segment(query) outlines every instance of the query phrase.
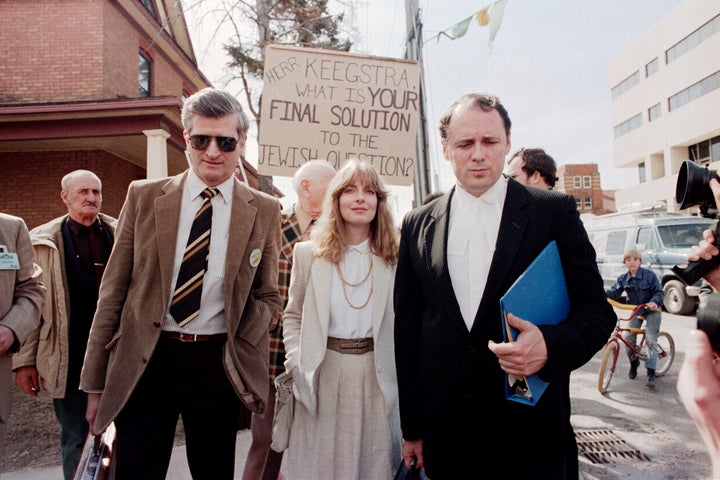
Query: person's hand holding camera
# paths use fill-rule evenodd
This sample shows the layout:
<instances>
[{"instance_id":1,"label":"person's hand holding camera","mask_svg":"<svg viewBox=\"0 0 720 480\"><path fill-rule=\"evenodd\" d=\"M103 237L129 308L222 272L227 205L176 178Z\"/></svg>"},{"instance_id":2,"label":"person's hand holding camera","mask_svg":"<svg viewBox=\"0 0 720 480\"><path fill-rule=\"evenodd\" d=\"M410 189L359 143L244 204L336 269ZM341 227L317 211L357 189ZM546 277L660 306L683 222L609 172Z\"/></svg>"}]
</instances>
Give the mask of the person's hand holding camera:
<instances>
[{"instance_id":1,"label":"person's hand holding camera","mask_svg":"<svg viewBox=\"0 0 720 480\"><path fill-rule=\"evenodd\" d=\"M715 234L712 229L708 229L703 232L703 238L698 245L692 247L691 252L688 256L688 261L693 261L704 260L708 261L719 254L720 250L714 244L715 238ZM720 290L720 266L709 271L703 278L716 290ZM720 182L713 178L709 183L710 188L712 189L716 204L720 204Z\"/></svg>"},{"instance_id":2,"label":"person's hand holding camera","mask_svg":"<svg viewBox=\"0 0 720 480\"><path fill-rule=\"evenodd\" d=\"M709 261L720 253L720 249L714 244L716 238L715 233L712 229L708 229L703 232L703 238L698 245L692 247L691 252L688 256L688 261L707 260ZM706 273L703 277L716 291L720 289L720 265Z\"/></svg>"},{"instance_id":3,"label":"person's hand holding camera","mask_svg":"<svg viewBox=\"0 0 720 480\"><path fill-rule=\"evenodd\" d=\"M712 464L712 478L720 478L720 364L717 353L719 349L718 336L720 329L720 294L714 293L709 296L702 308L698 309L697 316L699 329L689 333L685 358L679 374L677 389L684 406L695 423L708 450ZM687 260L693 262L701 260L709 261L720 254L720 250L714 243L716 235L712 229L703 231L703 237L698 246L693 246ZM703 277L716 291L720 290L720 265L707 271ZM714 177L707 182L712 192L716 206L720 204L720 182Z\"/></svg>"},{"instance_id":4,"label":"person's hand holding camera","mask_svg":"<svg viewBox=\"0 0 720 480\"><path fill-rule=\"evenodd\" d=\"M708 296L701 302L696 314L698 328L706 334L712 347L716 352L720 353L720 296L717 292L720 288L720 265L717 261L720 250L715 242L718 235L717 226L715 231L710 229L703 231L703 238L698 245L692 247L688 260L692 262L704 261L709 268L703 269L705 281L711 285L716 292ZM720 182L713 176L707 183L716 204L720 206Z\"/></svg>"}]
</instances>

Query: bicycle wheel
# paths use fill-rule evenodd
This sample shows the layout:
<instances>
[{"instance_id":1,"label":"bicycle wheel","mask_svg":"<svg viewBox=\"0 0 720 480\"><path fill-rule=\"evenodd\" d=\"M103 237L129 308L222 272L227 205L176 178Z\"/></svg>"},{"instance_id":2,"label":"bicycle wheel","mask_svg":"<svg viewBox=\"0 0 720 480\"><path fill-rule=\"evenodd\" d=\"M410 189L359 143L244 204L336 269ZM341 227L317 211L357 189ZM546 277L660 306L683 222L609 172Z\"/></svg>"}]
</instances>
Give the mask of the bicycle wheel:
<instances>
[{"instance_id":1,"label":"bicycle wheel","mask_svg":"<svg viewBox=\"0 0 720 480\"><path fill-rule=\"evenodd\" d=\"M610 341L605 347L599 370L598 383L598 389L601 394L606 393L615 370L618 354L618 345L617 341Z\"/></svg>"},{"instance_id":2,"label":"bicycle wheel","mask_svg":"<svg viewBox=\"0 0 720 480\"><path fill-rule=\"evenodd\" d=\"M674 360L675 350L674 340L670 334L666 332L659 332L658 337L658 356L655 375L658 377L665 375L669 370Z\"/></svg>"}]
</instances>

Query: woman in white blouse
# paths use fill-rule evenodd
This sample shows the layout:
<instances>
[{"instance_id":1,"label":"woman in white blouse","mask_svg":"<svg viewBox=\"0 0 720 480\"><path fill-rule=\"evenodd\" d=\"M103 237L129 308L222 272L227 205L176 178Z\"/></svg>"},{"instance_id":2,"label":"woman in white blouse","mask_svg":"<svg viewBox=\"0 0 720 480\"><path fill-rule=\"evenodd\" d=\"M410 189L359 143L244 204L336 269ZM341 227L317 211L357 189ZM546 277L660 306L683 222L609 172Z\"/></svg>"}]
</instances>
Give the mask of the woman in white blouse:
<instances>
[{"instance_id":1,"label":"woman in white blouse","mask_svg":"<svg viewBox=\"0 0 720 480\"><path fill-rule=\"evenodd\" d=\"M393 334L394 319L392 297L398 246L398 235L387 200L388 192L376 170L369 164L352 158L341 168L328 188L322 212L312 232L311 240L295 244L288 303L283 316L286 369L291 372L294 382L295 408L289 443L282 469L284 479L339 479L386 480L392 477L393 466L400 461L401 439L399 420Z\"/></svg>"}]
</instances>

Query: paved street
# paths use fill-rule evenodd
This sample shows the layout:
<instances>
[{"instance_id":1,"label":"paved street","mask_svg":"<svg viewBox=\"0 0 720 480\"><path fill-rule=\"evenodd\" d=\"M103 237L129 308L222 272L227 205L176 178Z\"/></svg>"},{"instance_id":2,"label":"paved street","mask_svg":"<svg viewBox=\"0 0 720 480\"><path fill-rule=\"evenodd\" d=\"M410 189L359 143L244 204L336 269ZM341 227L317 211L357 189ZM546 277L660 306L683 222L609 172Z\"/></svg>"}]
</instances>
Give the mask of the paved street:
<instances>
[{"instance_id":1,"label":"paved street","mask_svg":"<svg viewBox=\"0 0 720 480\"><path fill-rule=\"evenodd\" d=\"M677 376L685 353L687 332L695 326L695 317L676 316L664 312L661 330L669 332L675 340L676 356L668 374L658 379L654 392L644 387L644 364L638 371L638 376L634 381L628 378L629 363L624 353L618 361L618 366L607 393L603 395L597 391L598 373L602 352L598 353L590 362L571 376L571 395L573 399L573 413L572 422L578 438L584 437L611 440L618 436L621 443L611 446L610 451L620 453L598 456L607 458L609 464L595 464L580 454L581 471L586 480L640 479L644 480L677 479L701 479L710 478L709 457L694 424L686 412L676 391ZM624 317L628 312L622 311Z\"/></svg>"},{"instance_id":2,"label":"paved street","mask_svg":"<svg viewBox=\"0 0 720 480\"><path fill-rule=\"evenodd\" d=\"M2 480L57 480L62 479L62 467L58 464L9 472L3 472L0 478ZM187 465L184 446L174 447L167 478L167 480L193 480ZM247 452L250 446L251 438L249 429L239 432L237 437L235 478L241 478Z\"/></svg>"}]
</instances>

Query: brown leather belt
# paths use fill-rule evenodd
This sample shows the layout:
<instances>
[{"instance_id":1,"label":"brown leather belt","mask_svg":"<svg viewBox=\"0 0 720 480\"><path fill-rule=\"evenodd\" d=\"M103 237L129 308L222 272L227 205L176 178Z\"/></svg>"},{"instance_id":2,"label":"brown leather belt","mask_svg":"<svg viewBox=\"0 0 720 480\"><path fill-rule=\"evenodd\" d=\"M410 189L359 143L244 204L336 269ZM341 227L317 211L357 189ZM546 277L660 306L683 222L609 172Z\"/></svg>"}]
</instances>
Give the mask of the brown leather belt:
<instances>
[{"instance_id":1,"label":"brown leather belt","mask_svg":"<svg viewBox=\"0 0 720 480\"><path fill-rule=\"evenodd\" d=\"M192 334L177 332L165 331L161 331L161 337L166 339L177 340L183 342L192 342L215 341L224 341L228 338L226 333L216 334Z\"/></svg>"},{"instance_id":2,"label":"brown leather belt","mask_svg":"<svg viewBox=\"0 0 720 480\"><path fill-rule=\"evenodd\" d=\"M374 341L372 337L366 338L347 339L332 337L328 337L327 342L327 348L336 352L346 354L361 354L375 350L374 349Z\"/></svg>"}]
</instances>

